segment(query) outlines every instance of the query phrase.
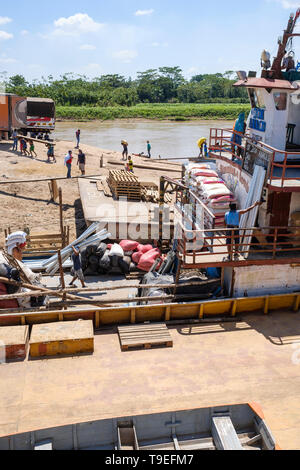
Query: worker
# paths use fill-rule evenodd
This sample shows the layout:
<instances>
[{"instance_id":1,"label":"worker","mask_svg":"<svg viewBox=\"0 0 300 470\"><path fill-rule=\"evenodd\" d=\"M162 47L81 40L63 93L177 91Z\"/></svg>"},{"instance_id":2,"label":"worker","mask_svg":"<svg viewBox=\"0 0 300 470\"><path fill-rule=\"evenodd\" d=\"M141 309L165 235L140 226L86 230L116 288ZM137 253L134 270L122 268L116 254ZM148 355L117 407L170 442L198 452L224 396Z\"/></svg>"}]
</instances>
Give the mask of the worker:
<instances>
[{"instance_id":1,"label":"worker","mask_svg":"<svg viewBox=\"0 0 300 470\"><path fill-rule=\"evenodd\" d=\"M79 164L79 168L83 177L85 174L85 169L86 159L85 154L81 151L83 150L79 150L78 158L77 163L78 166Z\"/></svg>"},{"instance_id":2,"label":"worker","mask_svg":"<svg viewBox=\"0 0 300 470\"><path fill-rule=\"evenodd\" d=\"M199 157L199 158L204 156L204 145L206 145L207 139L203 137L200 139L199 139L197 143L200 150ZM207 146L206 147L207 149Z\"/></svg>"},{"instance_id":3,"label":"worker","mask_svg":"<svg viewBox=\"0 0 300 470\"><path fill-rule=\"evenodd\" d=\"M33 158L33 153L37 159L37 155L35 151L35 147L33 141L30 141L29 144L29 148L31 157Z\"/></svg>"},{"instance_id":4,"label":"worker","mask_svg":"<svg viewBox=\"0 0 300 470\"><path fill-rule=\"evenodd\" d=\"M16 129L15 128L12 135L13 141L13 149L11 150L16 151L17 151L18 145L18 140L17 136L18 134Z\"/></svg>"},{"instance_id":5,"label":"worker","mask_svg":"<svg viewBox=\"0 0 300 470\"><path fill-rule=\"evenodd\" d=\"M68 170L67 174L67 178L70 179L71 177L71 170L73 157L71 149L66 156L64 161L65 167L66 165Z\"/></svg>"},{"instance_id":6,"label":"worker","mask_svg":"<svg viewBox=\"0 0 300 470\"><path fill-rule=\"evenodd\" d=\"M26 247L27 242L26 240L27 234L24 232L15 232L13 233L8 235L6 239L6 247L8 254L12 255L13 257L19 261L22 261L23 257L23 252Z\"/></svg>"},{"instance_id":7,"label":"worker","mask_svg":"<svg viewBox=\"0 0 300 470\"><path fill-rule=\"evenodd\" d=\"M121 143L122 147L123 145L122 159L126 161L128 158L128 143L126 141L122 140Z\"/></svg>"},{"instance_id":8,"label":"worker","mask_svg":"<svg viewBox=\"0 0 300 470\"><path fill-rule=\"evenodd\" d=\"M69 285L73 287L74 283L77 279L79 279L81 283L83 288L85 288L85 281L82 266L80 251L80 246L75 246L77 247L72 246L73 252L72 257L74 272L74 276L70 284Z\"/></svg>"},{"instance_id":9,"label":"worker","mask_svg":"<svg viewBox=\"0 0 300 470\"><path fill-rule=\"evenodd\" d=\"M27 150L27 142L23 137L21 140L21 152L22 156L23 154L27 156L27 155L29 156L30 155L28 151Z\"/></svg>"},{"instance_id":10,"label":"worker","mask_svg":"<svg viewBox=\"0 0 300 470\"><path fill-rule=\"evenodd\" d=\"M296 71L295 60L294 62L293 53L291 52L283 58L282 69L283 71L285 68L286 72L292 71ZM287 51L285 51L285 54L287 54Z\"/></svg>"},{"instance_id":11,"label":"worker","mask_svg":"<svg viewBox=\"0 0 300 470\"><path fill-rule=\"evenodd\" d=\"M77 147L76 145L77 150L79 148L80 140L81 133L80 129L78 129L75 134L76 135Z\"/></svg>"},{"instance_id":12,"label":"worker","mask_svg":"<svg viewBox=\"0 0 300 470\"><path fill-rule=\"evenodd\" d=\"M50 159L52 158L56 164L56 161L57 163L54 153L54 146L51 144L47 144L46 148L47 147L48 148L47 155L48 158L47 162L50 163Z\"/></svg>"},{"instance_id":13,"label":"worker","mask_svg":"<svg viewBox=\"0 0 300 470\"><path fill-rule=\"evenodd\" d=\"M151 158L151 145L149 141L147 141L147 146L148 158Z\"/></svg>"},{"instance_id":14,"label":"worker","mask_svg":"<svg viewBox=\"0 0 300 470\"><path fill-rule=\"evenodd\" d=\"M132 158L129 156L128 164L129 170L131 173L134 173L133 164Z\"/></svg>"},{"instance_id":15,"label":"worker","mask_svg":"<svg viewBox=\"0 0 300 470\"><path fill-rule=\"evenodd\" d=\"M240 242L239 231L238 232L240 221L240 216L249 212L263 203L258 201L250 207L246 209L237 211L237 205L234 203L230 203L230 211L225 214L225 220L226 228L232 230L227 230L228 238L227 236L226 241L227 249L229 254L227 260L226 258L222 261L227 261L232 259L233 251L235 250L234 258L238 258L238 251Z\"/></svg>"},{"instance_id":16,"label":"worker","mask_svg":"<svg viewBox=\"0 0 300 470\"><path fill-rule=\"evenodd\" d=\"M233 132L231 140L232 144L231 148L233 153L232 160L233 160L236 155L240 156L242 152L241 144L242 146L242 137L244 136L246 128L245 117L245 113L243 112L241 113L240 113L234 125ZM236 145L238 146L237 149L237 155L236 152Z\"/></svg>"}]
</instances>

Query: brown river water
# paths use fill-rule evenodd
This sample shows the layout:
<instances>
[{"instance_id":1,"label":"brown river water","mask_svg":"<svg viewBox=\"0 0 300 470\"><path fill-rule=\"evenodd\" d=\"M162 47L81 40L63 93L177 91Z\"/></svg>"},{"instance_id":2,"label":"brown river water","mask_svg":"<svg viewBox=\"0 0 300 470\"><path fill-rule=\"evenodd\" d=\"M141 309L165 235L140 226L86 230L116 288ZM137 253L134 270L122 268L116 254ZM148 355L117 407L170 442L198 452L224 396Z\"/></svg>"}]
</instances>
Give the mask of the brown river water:
<instances>
[{"instance_id":1,"label":"brown river water","mask_svg":"<svg viewBox=\"0 0 300 470\"><path fill-rule=\"evenodd\" d=\"M141 120L117 120L113 121L107 121L75 122L71 121L61 122L57 122L54 138L61 140L75 141L75 130L81 129L81 143L107 150L121 151L121 140L126 140L129 144L129 153L147 153L147 140L150 141L152 148L152 157L155 158L175 158L196 157L199 152L197 142L201 137L205 137L209 139L210 129L215 127L222 128L233 128L233 121L213 120L197 120L181 122L167 121Z\"/></svg>"}]
</instances>

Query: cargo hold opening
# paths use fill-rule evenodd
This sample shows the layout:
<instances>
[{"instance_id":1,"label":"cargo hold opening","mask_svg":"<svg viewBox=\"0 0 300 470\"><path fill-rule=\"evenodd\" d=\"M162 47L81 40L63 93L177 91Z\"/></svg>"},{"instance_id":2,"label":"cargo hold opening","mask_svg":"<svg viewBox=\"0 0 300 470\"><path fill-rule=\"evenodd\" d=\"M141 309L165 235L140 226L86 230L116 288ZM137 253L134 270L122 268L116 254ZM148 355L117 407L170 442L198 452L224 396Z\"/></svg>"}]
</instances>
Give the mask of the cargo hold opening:
<instances>
[{"instance_id":1,"label":"cargo hold opening","mask_svg":"<svg viewBox=\"0 0 300 470\"><path fill-rule=\"evenodd\" d=\"M53 101L53 100L34 98L27 98L27 116L34 116L43 117L54 118L55 116L55 105Z\"/></svg>"}]
</instances>

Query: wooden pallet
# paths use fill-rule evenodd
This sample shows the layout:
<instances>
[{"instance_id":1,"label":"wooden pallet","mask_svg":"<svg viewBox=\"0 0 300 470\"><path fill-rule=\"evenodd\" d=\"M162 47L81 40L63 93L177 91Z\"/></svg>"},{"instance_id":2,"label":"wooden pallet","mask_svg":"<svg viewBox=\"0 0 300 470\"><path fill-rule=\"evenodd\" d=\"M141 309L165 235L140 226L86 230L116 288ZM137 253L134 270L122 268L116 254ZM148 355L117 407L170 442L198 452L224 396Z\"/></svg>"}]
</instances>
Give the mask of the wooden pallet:
<instances>
[{"instance_id":1,"label":"wooden pallet","mask_svg":"<svg viewBox=\"0 0 300 470\"><path fill-rule=\"evenodd\" d=\"M107 180L107 183L116 198L125 197L128 199L140 201L141 199L141 186L137 177L131 173L124 170L112 170L109 172L109 176Z\"/></svg>"},{"instance_id":2,"label":"wooden pallet","mask_svg":"<svg viewBox=\"0 0 300 470\"><path fill-rule=\"evenodd\" d=\"M173 347L173 341L170 334L168 329L165 323L153 323L151 324L147 324L135 325L123 327L118 327L118 331L121 345L121 350L126 351L130 348L139 348L150 349L154 346L158 346Z\"/></svg>"}]
</instances>

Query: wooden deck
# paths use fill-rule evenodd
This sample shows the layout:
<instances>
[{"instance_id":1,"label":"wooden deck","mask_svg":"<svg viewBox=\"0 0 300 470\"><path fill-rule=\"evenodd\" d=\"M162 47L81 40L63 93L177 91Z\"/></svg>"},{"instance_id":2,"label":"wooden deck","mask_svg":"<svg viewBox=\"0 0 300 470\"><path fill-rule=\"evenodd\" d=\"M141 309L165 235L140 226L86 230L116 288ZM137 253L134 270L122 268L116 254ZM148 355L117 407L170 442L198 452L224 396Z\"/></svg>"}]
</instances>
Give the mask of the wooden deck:
<instances>
[{"instance_id":1,"label":"wooden deck","mask_svg":"<svg viewBox=\"0 0 300 470\"><path fill-rule=\"evenodd\" d=\"M172 411L254 401L259 403L264 411L266 420L280 446L284 449L300 449L300 416L299 399L300 377L299 355L300 341L300 318L298 314L283 311L266 316L249 314L231 322L191 325L168 326L174 344L173 348L130 351L125 354L120 350L117 328L109 330L101 330L95 334L95 349L93 355L31 360L0 365L0 436L92 420Z\"/></svg>"}]
</instances>

